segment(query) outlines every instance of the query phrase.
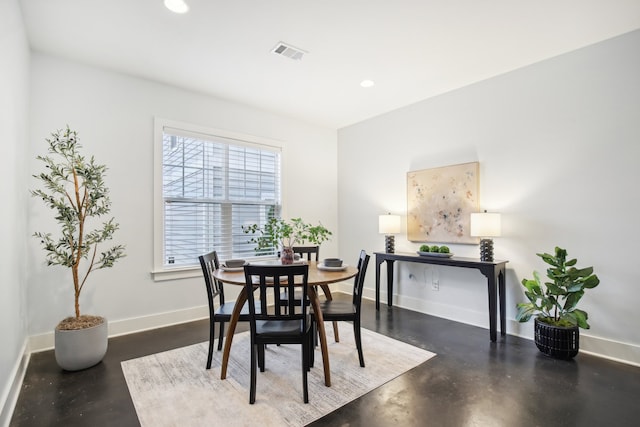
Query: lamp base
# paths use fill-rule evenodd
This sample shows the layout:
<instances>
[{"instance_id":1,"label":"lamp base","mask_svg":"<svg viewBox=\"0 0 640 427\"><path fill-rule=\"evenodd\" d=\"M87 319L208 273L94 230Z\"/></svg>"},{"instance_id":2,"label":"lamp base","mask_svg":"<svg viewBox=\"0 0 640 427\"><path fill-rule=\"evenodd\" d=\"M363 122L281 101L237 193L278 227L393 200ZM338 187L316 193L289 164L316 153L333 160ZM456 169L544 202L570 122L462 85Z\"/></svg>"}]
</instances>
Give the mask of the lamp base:
<instances>
[{"instance_id":1,"label":"lamp base","mask_svg":"<svg viewBox=\"0 0 640 427\"><path fill-rule=\"evenodd\" d=\"M388 253L394 253L395 247L395 239L394 235L386 235L385 238L385 252Z\"/></svg>"},{"instance_id":2,"label":"lamp base","mask_svg":"<svg viewBox=\"0 0 640 427\"><path fill-rule=\"evenodd\" d=\"M486 261L491 262L494 260L493 257L493 240L491 239L481 239L480 244L480 257L481 261Z\"/></svg>"}]
</instances>

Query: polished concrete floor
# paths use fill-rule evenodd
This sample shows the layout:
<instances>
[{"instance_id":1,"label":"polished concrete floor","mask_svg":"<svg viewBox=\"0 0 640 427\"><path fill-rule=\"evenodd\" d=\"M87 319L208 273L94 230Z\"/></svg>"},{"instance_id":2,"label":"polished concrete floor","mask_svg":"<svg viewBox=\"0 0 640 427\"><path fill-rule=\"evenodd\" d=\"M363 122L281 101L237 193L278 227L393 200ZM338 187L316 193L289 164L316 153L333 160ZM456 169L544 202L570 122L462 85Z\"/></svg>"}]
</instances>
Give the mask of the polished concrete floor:
<instances>
[{"instance_id":1,"label":"polished concrete floor","mask_svg":"<svg viewBox=\"0 0 640 427\"><path fill-rule=\"evenodd\" d=\"M571 361L554 360L539 353L533 342L513 336L499 337L498 342L491 344L487 330L393 307L381 306L381 312L376 312L373 302L364 302L363 327L437 353L436 357L315 422L312 426L555 426L640 426L640 368L582 354ZM10 426L139 426L120 366L121 361L207 340L208 321L200 321L110 339L106 358L95 367L76 373L63 372L57 367L52 351L33 354Z\"/></svg>"}]
</instances>

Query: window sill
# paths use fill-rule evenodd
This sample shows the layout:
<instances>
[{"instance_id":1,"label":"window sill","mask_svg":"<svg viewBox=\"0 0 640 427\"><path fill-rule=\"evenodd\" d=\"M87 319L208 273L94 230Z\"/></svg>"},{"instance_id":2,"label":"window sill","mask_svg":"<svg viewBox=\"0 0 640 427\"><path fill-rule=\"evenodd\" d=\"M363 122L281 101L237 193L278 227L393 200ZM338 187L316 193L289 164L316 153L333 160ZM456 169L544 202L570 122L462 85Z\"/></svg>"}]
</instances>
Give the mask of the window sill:
<instances>
[{"instance_id":1,"label":"window sill","mask_svg":"<svg viewBox=\"0 0 640 427\"><path fill-rule=\"evenodd\" d=\"M202 277L202 271L201 267L197 265L189 266L170 268L160 269L151 271L151 275L154 282L157 282L183 279L197 277ZM265 257L251 258L246 258L247 261L258 261L277 260L277 256L263 256Z\"/></svg>"},{"instance_id":2,"label":"window sill","mask_svg":"<svg viewBox=\"0 0 640 427\"><path fill-rule=\"evenodd\" d=\"M190 266L188 267L180 267L172 269L156 270L152 271L151 274L153 281L158 282L162 281L175 280L197 277L202 277L202 272L201 267L197 266Z\"/></svg>"}]
</instances>

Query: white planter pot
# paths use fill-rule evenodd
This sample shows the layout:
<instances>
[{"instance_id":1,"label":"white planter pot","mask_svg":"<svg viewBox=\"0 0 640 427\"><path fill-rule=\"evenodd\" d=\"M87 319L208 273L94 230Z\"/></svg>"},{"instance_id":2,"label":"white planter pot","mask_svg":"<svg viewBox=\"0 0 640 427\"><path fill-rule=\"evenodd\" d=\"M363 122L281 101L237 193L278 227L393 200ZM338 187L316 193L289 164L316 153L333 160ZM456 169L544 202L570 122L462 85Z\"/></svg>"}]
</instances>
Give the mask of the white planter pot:
<instances>
[{"instance_id":1,"label":"white planter pot","mask_svg":"<svg viewBox=\"0 0 640 427\"><path fill-rule=\"evenodd\" d=\"M85 369L95 365L101 361L106 353L108 344L108 324L106 318L102 324L89 328L74 330L55 330L55 355L57 363L63 370L74 371Z\"/></svg>"}]
</instances>

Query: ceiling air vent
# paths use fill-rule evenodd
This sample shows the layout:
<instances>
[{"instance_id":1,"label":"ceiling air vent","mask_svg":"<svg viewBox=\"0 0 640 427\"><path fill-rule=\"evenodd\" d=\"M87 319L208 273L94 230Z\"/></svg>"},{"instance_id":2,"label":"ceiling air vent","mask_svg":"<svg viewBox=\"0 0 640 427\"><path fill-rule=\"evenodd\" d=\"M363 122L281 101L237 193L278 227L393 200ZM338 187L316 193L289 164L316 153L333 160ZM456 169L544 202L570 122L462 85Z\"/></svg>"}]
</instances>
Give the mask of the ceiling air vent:
<instances>
[{"instance_id":1,"label":"ceiling air vent","mask_svg":"<svg viewBox=\"0 0 640 427\"><path fill-rule=\"evenodd\" d=\"M282 42L279 42L272 50L273 53L279 55L295 60L301 60L303 56L306 52L302 50L289 45Z\"/></svg>"}]
</instances>

